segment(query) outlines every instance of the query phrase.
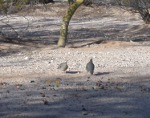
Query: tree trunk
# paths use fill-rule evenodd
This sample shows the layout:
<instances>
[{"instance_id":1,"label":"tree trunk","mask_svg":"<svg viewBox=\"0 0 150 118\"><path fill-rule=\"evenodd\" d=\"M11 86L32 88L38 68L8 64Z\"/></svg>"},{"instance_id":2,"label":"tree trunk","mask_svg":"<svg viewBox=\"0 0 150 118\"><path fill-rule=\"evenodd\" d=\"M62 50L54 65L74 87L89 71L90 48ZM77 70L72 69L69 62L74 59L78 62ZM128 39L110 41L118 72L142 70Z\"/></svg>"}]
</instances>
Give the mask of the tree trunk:
<instances>
[{"instance_id":1,"label":"tree trunk","mask_svg":"<svg viewBox=\"0 0 150 118\"><path fill-rule=\"evenodd\" d=\"M82 3L83 5L84 0L77 0L74 2L72 3L74 4L70 4L69 8L66 14L64 15L61 27L60 32L60 36L58 42L58 46L61 47L65 47L67 42L68 29L69 23L73 15L77 9Z\"/></svg>"}]
</instances>

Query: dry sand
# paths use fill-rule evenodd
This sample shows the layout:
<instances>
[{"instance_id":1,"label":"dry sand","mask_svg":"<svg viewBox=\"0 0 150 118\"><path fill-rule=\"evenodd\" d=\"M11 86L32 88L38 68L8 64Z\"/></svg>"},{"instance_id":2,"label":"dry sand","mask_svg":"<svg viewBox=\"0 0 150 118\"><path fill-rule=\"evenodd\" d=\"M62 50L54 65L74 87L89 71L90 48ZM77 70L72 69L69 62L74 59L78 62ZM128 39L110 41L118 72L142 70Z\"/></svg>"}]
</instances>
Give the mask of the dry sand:
<instances>
[{"instance_id":1,"label":"dry sand","mask_svg":"<svg viewBox=\"0 0 150 118\"><path fill-rule=\"evenodd\" d=\"M26 16L31 24L27 30L23 30L23 29L27 22L23 17L17 16L10 16L16 18L9 22L11 25L15 24L16 29L21 23L20 35L27 42L11 44L3 41L0 45L0 117L3 118L60 118L137 118L150 118L150 50L149 41L135 42L130 41L130 40L143 37L148 40L149 34L149 26L144 24L138 16L133 20L133 15L125 13L129 18L125 20L120 18L118 14L117 18L112 16L99 18L97 13L97 18L89 20L86 19L90 16L86 14L90 10L83 7L79 10L87 10L84 14L87 18L80 20L80 14L77 14L70 25L69 43L66 48L57 48L55 43L59 36L59 28L61 20L57 17L31 16ZM85 68L86 63L88 62L90 58L93 58L95 69L94 75L91 76L86 73ZM64 61L68 62L69 67L66 73L57 70L58 65ZM117 37L123 38L128 41L111 41L113 40L117 40ZM107 40L100 43L95 43L95 41L103 39L101 40ZM89 8L94 11L96 8ZM25 33L21 33L22 29ZM90 17L95 17L96 15L94 15Z\"/></svg>"}]
</instances>

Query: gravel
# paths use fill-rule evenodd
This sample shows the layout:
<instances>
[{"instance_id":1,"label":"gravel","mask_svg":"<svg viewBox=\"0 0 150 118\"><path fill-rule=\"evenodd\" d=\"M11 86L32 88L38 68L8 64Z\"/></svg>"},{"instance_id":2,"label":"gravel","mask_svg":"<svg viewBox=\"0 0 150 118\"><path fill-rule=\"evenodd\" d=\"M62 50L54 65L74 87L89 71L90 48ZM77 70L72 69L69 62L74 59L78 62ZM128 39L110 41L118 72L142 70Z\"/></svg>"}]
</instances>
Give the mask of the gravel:
<instances>
[{"instance_id":1,"label":"gravel","mask_svg":"<svg viewBox=\"0 0 150 118\"><path fill-rule=\"evenodd\" d=\"M79 13L79 16L84 16L85 18L80 22L79 17L71 22L70 25L69 43L66 48L57 48L54 42L55 42L59 35L60 19L55 17L47 17L47 12L45 18L33 16L34 18L27 16L31 27L23 29L24 33L19 29L21 36L25 41L25 45L11 44L2 42L0 45L0 113L0 118L20 118L24 117L41 118L78 118L89 117L100 118L149 118L150 116L149 110L150 102L150 50L149 41L139 42L133 42L132 39L140 38L144 39L144 36L148 41L149 35L149 26L144 25L142 21L138 19L140 17L133 18L130 14L126 12L127 16L123 21L123 15L116 17L109 17L99 18L99 14L94 14L97 8L85 8L83 7L79 10L91 11L92 17L97 15L97 19L88 18L90 15L85 16ZM85 67L90 58L92 58L95 65L94 75L91 76L86 73ZM15 16L11 15L15 19L9 21L10 25L14 23L16 28L19 28L16 24L17 20L21 21L17 24L24 26L27 21L24 17ZM66 73L57 70L58 64L67 61L69 67ZM104 40L101 44L92 43L100 39ZM127 39L129 42L121 41L115 41L119 38ZM115 9L116 14L122 12ZM28 42L28 37L33 42ZM5 32L9 31L6 27ZM56 11L60 11L58 8Z\"/></svg>"},{"instance_id":2,"label":"gravel","mask_svg":"<svg viewBox=\"0 0 150 118\"><path fill-rule=\"evenodd\" d=\"M107 71L112 72L118 69L119 68L138 68L149 67L150 65L150 47L146 46L141 46L136 44L136 45L124 47L108 48L104 49L103 50L101 45L93 45L89 48L85 48L82 52L82 48L78 49L64 48L66 49L57 49L51 50L51 48L44 48L41 50L37 50L33 51L32 50L30 55L27 53L17 53L13 55L5 56L0 58L0 75L9 75L25 73L45 73L48 71L46 70L53 71L57 71L57 66L61 63L67 61L68 61L69 68L68 71L79 71L84 72L86 63L88 62L90 58L93 58L94 63L96 68L95 73Z\"/></svg>"}]
</instances>

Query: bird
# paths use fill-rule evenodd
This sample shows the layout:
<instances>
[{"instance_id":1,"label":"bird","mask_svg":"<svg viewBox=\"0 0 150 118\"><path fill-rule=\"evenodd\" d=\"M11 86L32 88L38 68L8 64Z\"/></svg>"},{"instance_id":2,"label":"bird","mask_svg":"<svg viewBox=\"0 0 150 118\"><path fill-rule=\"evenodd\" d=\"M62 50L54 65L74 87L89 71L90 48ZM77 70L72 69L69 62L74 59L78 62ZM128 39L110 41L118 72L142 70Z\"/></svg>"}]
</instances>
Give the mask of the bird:
<instances>
[{"instance_id":1,"label":"bird","mask_svg":"<svg viewBox=\"0 0 150 118\"><path fill-rule=\"evenodd\" d=\"M90 61L86 64L86 68L87 72L88 72L92 75L93 75L95 66L93 63L93 60L91 58Z\"/></svg>"},{"instance_id":2,"label":"bird","mask_svg":"<svg viewBox=\"0 0 150 118\"><path fill-rule=\"evenodd\" d=\"M65 63L61 63L58 67L57 69L64 71L66 71L68 68L67 62L63 62Z\"/></svg>"}]
</instances>

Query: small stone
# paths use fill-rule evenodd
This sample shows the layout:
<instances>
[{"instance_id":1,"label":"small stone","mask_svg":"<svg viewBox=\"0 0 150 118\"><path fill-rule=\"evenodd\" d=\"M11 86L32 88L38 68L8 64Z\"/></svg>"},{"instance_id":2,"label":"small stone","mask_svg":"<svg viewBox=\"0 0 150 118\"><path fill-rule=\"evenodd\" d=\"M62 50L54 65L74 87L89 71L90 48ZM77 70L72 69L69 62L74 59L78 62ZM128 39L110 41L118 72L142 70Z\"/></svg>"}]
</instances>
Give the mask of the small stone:
<instances>
[{"instance_id":1,"label":"small stone","mask_svg":"<svg viewBox=\"0 0 150 118\"><path fill-rule=\"evenodd\" d=\"M48 105L48 101L47 100L43 100L44 105Z\"/></svg>"},{"instance_id":2,"label":"small stone","mask_svg":"<svg viewBox=\"0 0 150 118\"><path fill-rule=\"evenodd\" d=\"M32 80L31 79L30 83L34 83L36 81Z\"/></svg>"},{"instance_id":3,"label":"small stone","mask_svg":"<svg viewBox=\"0 0 150 118\"><path fill-rule=\"evenodd\" d=\"M45 93L40 93L41 95L41 97L45 97Z\"/></svg>"}]
</instances>

